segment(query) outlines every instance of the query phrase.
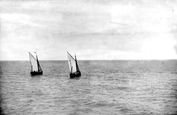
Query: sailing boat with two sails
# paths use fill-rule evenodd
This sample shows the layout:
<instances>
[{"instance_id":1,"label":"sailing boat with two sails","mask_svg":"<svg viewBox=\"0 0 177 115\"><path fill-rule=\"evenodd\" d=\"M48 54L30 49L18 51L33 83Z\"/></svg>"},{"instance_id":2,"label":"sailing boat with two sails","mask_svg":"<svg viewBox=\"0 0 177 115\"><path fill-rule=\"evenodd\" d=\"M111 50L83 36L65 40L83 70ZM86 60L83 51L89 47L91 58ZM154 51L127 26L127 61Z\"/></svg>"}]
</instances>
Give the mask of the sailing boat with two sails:
<instances>
[{"instance_id":1,"label":"sailing boat with two sails","mask_svg":"<svg viewBox=\"0 0 177 115\"><path fill-rule=\"evenodd\" d=\"M68 61L70 73L70 78L76 78L81 76L81 73L79 69L76 57L76 54L74 59L71 55L71 53L70 55L67 51Z\"/></svg>"},{"instance_id":2,"label":"sailing boat with two sails","mask_svg":"<svg viewBox=\"0 0 177 115\"><path fill-rule=\"evenodd\" d=\"M31 68L31 73L30 71L31 76L38 75L42 75L43 73L42 69L39 63L38 56L37 58L37 53L35 52L33 53L36 53L36 59L29 51L29 56Z\"/></svg>"}]
</instances>

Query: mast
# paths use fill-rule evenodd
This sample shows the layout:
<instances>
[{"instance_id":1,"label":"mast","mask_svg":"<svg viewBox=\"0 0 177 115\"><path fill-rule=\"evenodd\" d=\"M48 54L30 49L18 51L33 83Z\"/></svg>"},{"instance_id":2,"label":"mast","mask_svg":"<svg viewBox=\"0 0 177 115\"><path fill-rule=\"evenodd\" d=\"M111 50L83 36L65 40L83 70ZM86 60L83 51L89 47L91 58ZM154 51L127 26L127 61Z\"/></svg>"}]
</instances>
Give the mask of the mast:
<instances>
[{"instance_id":1,"label":"mast","mask_svg":"<svg viewBox=\"0 0 177 115\"><path fill-rule=\"evenodd\" d=\"M71 60L68 60L69 64L69 69L71 73L72 71Z\"/></svg>"},{"instance_id":2,"label":"mast","mask_svg":"<svg viewBox=\"0 0 177 115\"><path fill-rule=\"evenodd\" d=\"M39 72L39 64L37 54L38 53L34 52L36 55L37 64L38 70Z\"/></svg>"},{"instance_id":3,"label":"mast","mask_svg":"<svg viewBox=\"0 0 177 115\"><path fill-rule=\"evenodd\" d=\"M71 72L72 74L72 69L73 67L71 65Z\"/></svg>"}]
</instances>

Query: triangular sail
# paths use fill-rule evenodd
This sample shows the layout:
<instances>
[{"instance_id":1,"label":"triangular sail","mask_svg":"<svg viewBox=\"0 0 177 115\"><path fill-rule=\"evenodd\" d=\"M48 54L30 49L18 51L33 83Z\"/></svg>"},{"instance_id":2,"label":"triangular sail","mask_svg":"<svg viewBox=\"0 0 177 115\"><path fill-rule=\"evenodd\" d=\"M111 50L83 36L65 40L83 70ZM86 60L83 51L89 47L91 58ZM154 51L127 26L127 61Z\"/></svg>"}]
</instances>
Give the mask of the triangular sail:
<instances>
[{"instance_id":1,"label":"triangular sail","mask_svg":"<svg viewBox=\"0 0 177 115\"><path fill-rule=\"evenodd\" d=\"M31 71L38 71L38 66L37 61L33 55L29 52L29 56L31 67Z\"/></svg>"},{"instance_id":2,"label":"triangular sail","mask_svg":"<svg viewBox=\"0 0 177 115\"><path fill-rule=\"evenodd\" d=\"M42 69L39 63L39 60L38 63L38 70L41 71L42 71Z\"/></svg>"},{"instance_id":3,"label":"triangular sail","mask_svg":"<svg viewBox=\"0 0 177 115\"><path fill-rule=\"evenodd\" d=\"M68 59L69 69L71 73L76 72L76 62L74 58L67 52L68 56Z\"/></svg>"},{"instance_id":4,"label":"triangular sail","mask_svg":"<svg viewBox=\"0 0 177 115\"><path fill-rule=\"evenodd\" d=\"M36 57L37 59L38 71L42 71L42 69L39 63L38 58L39 57Z\"/></svg>"},{"instance_id":5,"label":"triangular sail","mask_svg":"<svg viewBox=\"0 0 177 115\"><path fill-rule=\"evenodd\" d=\"M79 71L79 69L76 56L75 54L75 58L76 66L76 70Z\"/></svg>"}]
</instances>

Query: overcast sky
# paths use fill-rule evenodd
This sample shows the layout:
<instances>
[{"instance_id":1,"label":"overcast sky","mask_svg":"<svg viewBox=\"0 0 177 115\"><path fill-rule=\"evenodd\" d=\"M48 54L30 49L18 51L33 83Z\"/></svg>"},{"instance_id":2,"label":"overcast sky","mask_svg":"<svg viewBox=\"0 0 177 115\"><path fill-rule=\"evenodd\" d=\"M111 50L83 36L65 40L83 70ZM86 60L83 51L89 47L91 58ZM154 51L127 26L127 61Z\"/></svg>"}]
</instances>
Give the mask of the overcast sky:
<instances>
[{"instance_id":1,"label":"overcast sky","mask_svg":"<svg viewBox=\"0 0 177 115\"><path fill-rule=\"evenodd\" d=\"M109 60L116 59L114 60L125 59L177 59L177 1L173 0L0 0L0 60L29 60L28 51L32 53L37 52L40 60L63 60L67 59L66 51L69 51L72 55L76 54L79 60L103 60L107 59Z\"/></svg>"}]
</instances>

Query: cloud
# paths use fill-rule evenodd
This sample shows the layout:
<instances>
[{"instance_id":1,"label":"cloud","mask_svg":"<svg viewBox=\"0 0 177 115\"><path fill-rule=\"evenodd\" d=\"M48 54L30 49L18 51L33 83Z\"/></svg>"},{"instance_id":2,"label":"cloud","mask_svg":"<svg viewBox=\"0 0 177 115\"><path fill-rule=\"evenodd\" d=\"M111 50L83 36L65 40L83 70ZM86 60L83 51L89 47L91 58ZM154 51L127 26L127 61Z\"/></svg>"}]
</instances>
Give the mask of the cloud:
<instances>
[{"instance_id":1,"label":"cloud","mask_svg":"<svg viewBox=\"0 0 177 115\"><path fill-rule=\"evenodd\" d=\"M50 1L46 0L42 1L38 0L36 1L32 0L28 1L22 0L18 0L17 3L13 1L1 1L1 15L0 13L1 23L1 52L4 56L0 59L27 59L26 55L21 56L22 52L24 54L29 51L36 51L41 54L40 59L65 59L65 52L68 51L76 53L83 59L94 59L94 57L98 59L105 59L136 58L140 57L144 58L142 52L143 45L147 48L143 51L147 51L151 44L158 43L157 40L152 40L153 39L158 39L159 42L161 37L167 41L174 38L176 26L175 23L177 18L176 15L176 7L173 2L163 0L163 1L122 1L112 0L110 1L106 0L102 1L98 0L87 0L83 1L81 0L67 1L63 0L59 1L55 0ZM167 45L169 52L174 51L173 46ZM151 41L148 45L144 43Z\"/></svg>"}]
</instances>

